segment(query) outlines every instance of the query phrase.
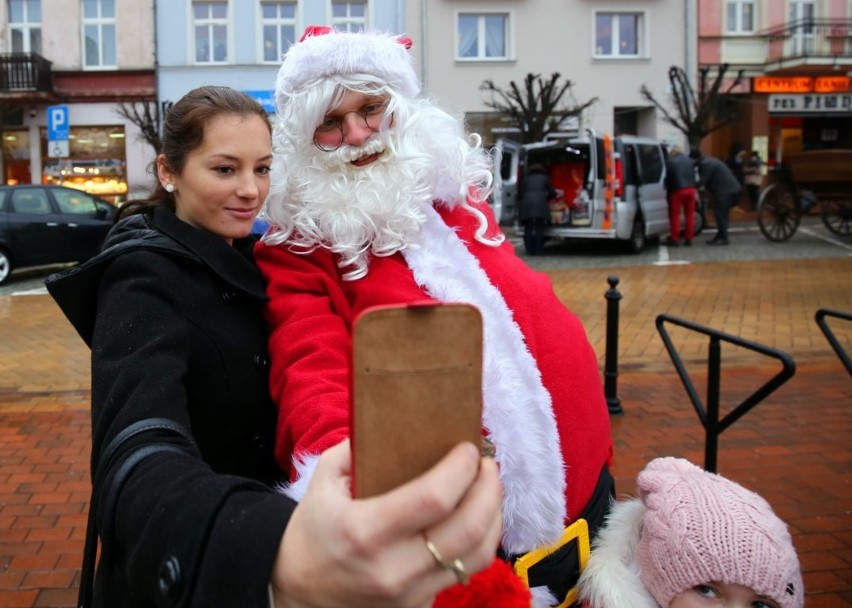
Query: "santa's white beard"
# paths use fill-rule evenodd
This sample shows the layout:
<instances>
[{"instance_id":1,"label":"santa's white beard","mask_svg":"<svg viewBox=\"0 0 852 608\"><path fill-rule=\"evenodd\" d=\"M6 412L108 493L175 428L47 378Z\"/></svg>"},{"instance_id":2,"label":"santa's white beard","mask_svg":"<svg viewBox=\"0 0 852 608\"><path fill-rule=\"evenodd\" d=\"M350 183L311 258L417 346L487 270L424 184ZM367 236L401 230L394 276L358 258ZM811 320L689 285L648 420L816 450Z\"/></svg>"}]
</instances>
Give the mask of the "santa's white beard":
<instances>
[{"instance_id":1,"label":"santa's white beard","mask_svg":"<svg viewBox=\"0 0 852 608\"><path fill-rule=\"evenodd\" d=\"M416 164L397 157L378 132L360 147L344 146L335 151L303 155L287 161L287 171L293 179L284 205L290 221L288 243L310 250L321 246L341 256L340 266L347 271L346 278L355 279L366 274L369 255L387 256L416 244L425 218L422 208L432 204L431 188L425 184L432 181L417 173ZM383 150L381 156L370 164L362 167L352 166L351 161Z\"/></svg>"}]
</instances>

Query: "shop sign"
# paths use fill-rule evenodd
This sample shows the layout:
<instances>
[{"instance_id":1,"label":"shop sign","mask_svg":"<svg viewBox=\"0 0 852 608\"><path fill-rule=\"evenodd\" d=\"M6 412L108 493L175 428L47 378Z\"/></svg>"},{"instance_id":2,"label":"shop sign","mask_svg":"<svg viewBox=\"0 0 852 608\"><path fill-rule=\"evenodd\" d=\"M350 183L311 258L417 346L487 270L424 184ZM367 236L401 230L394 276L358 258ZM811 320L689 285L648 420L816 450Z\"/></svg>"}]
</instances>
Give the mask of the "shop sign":
<instances>
[{"instance_id":1,"label":"shop sign","mask_svg":"<svg viewBox=\"0 0 852 608\"><path fill-rule=\"evenodd\" d=\"M813 91L813 79L810 77L777 77L764 76L753 78L753 88L754 92L765 93L808 93Z\"/></svg>"},{"instance_id":2,"label":"shop sign","mask_svg":"<svg viewBox=\"0 0 852 608\"><path fill-rule=\"evenodd\" d=\"M814 81L814 92L821 93L844 92L850 91L852 88L852 79L847 76L831 76L827 77L816 77Z\"/></svg>"},{"instance_id":3,"label":"shop sign","mask_svg":"<svg viewBox=\"0 0 852 608\"><path fill-rule=\"evenodd\" d=\"M851 91L852 87L852 79L847 76L826 76L812 77L806 76L784 77L776 77L764 76L753 78L753 91L759 93L826 93Z\"/></svg>"},{"instance_id":4,"label":"shop sign","mask_svg":"<svg viewBox=\"0 0 852 608\"><path fill-rule=\"evenodd\" d=\"M768 112L773 113L795 113L799 114L828 113L852 113L852 93L839 93L835 94L800 94L796 95L774 94L768 97Z\"/></svg>"}]
</instances>

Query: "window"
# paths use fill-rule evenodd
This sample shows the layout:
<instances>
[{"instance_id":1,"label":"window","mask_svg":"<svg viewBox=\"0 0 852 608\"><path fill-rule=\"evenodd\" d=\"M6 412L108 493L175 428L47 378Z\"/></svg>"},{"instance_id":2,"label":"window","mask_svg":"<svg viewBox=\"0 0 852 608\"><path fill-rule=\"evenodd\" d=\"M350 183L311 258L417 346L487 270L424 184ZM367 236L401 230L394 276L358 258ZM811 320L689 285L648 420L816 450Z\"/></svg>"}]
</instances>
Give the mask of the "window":
<instances>
[{"instance_id":1,"label":"window","mask_svg":"<svg viewBox=\"0 0 852 608\"><path fill-rule=\"evenodd\" d=\"M457 18L457 41L456 58L460 60L509 60L509 13L499 13L477 14L471 13L458 13Z\"/></svg>"},{"instance_id":2,"label":"window","mask_svg":"<svg viewBox=\"0 0 852 608\"><path fill-rule=\"evenodd\" d=\"M755 30L755 5L754 0L729 0L727 3L727 33L737 34L746 33L753 33Z\"/></svg>"},{"instance_id":3,"label":"window","mask_svg":"<svg viewBox=\"0 0 852 608\"><path fill-rule=\"evenodd\" d=\"M115 22L115 0L82 0L83 11L82 20L83 36L84 68L115 68L117 64Z\"/></svg>"},{"instance_id":4,"label":"window","mask_svg":"<svg viewBox=\"0 0 852 608\"><path fill-rule=\"evenodd\" d=\"M332 1L332 28L342 31L355 32L366 29L367 23L366 15L367 5L366 1L341 2L337 1Z\"/></svg>"},{"instance_id":5,"label":"window","mask_svg":"<svg viewBox=\"0 0 852 608\"><path fill-rule=\"evenodd\" d=\"M814 32L815 2L812 0L790 0L789 9L789 23L791 31L791 37L788 43L787 50L793 56L810 55L814 49Z\"/></svg>"},{"instance_id":6,"label":"window","mask_svg":"<svg viewBox=\"0 0 852 608\"><path fill-rule=\"evenodd\" d=\"M54 197L59 206L61 213L91 216L97 214L98 206L95 200L89 195L83 192L79 192L57 188L52 188L51 190Z\"/></svg>"},{"instance_id":7,"label":"window","mask_svg":"<svg viewBox=\"0 0 852 608\"><path fill-rule=\"evenodd\" d=\"M644 42L643 43L642 27L645 16L641 13L619 13L597 12L595 16L595 39L596 43L594 56L599 57L634 58L640 56Z\"/></svg>"},{"instance_id":8,"label":"window","mask_svg":"<svg viewBox=\"0 0 852 608\"><path fill-rule=\"evenodd\" d=\"M48 130L44 127L39 127L40 135L41 157L43 161L41 175L34 176L34 180L49 186L67 186L96 195L116 204L127 198L128 186L126 164L127 147L124 126L70 126L69 131L69 156L64 158L50 157L48 149Z\"/></svg>"},{"instance_id":9,"label":"window","mask_svg":"<svg viewBox=\"0 0 852 608\"><path fill-rule=\"evenodd\" d=\"M193 15L194 46L195 52L194 58L196 64L209 63L224 63L228 61L228 1L193 1L192 5Z\"/></svg>"},{"instance_id":10,"label":"window","mask_svg":"<svg viewBox=\"0 0 852 608\"><path fill-rule=\"evenodd\" d=\"M9 0L8 4L9 26L9 38L10 52L32 53L42 53L40 22L41 18L41 0Z\"/></svg>"},{"instance_id":11,"label":"window","mask_svg":"<svg viewBox=\"0 0 852 608\"><path fill-rule=\"evenodd\" d=\"M637 144L638 152L641 169L641 175L642 183L651 184L660 182L663 170L663 161L660 147L656 145L644 144Z\"/></svg>"},{"instance_id":12,"label":"window","mask_svg":"<svg viewBox=\"0 0 852 608\"><path fill-rule=\"evenodd\" d=\"M261 1L263 56L263 62L280 62L283 55L289 47L296 39L296 2Z\"/></svg>"},{"instance_id":13,"label":"window","mask_svg":"<svg viewBox=\"0 0 852 608\"><path fill-rule=\"evenodd\" d=\"M38 215L46 215L52 213L52 209L47 197L47 193L43 190L39 188L27 188L25 189L12 191L11 205L10 210L15 213L21 214Z\"/></svg>"}]
</instances>

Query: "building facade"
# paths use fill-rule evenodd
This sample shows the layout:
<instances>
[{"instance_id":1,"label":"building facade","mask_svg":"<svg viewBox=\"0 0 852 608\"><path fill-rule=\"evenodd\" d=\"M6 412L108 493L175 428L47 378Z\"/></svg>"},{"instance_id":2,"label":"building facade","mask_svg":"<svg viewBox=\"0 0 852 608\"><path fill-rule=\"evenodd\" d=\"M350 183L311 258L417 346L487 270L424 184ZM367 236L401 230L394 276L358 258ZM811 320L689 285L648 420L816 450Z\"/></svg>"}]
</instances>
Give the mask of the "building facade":
<instances>
[{"instance_id":1,"label":"building facade","mask_svg":"<svg viewBox=\"0 0 852 608\"><path fill-rule=\"evenodd\" d=\"M638 134L680 143L683 137L639 91L645 85L657 100L668 103L668 69L674 64L690 73L695 70L695 0L673 1L651 0L620 0L611 2L548 0L407 0L407 31L415 40L413 51L417 57L426 87L440 101L466 114L470 126L490 142L505 132L506 127L486 104L480 85L487 79L505 91L513 81L521 84L528 73L539 74L546 78L555 72L574 83L573 94L579 104L596 97L598 101L585 111L575 128L591 128L613 134Z\"/></svg>"},{"instance_id":2,"label":"building facade","mask_svg":"<svg viewBox=\"0 0 852 608\"><path fill-rule=\"evenodd\" d=\"M805 150L827 148L852 148L852 3L848 0L699 0L698 23L699 36L698 59L701 66L713 69L722 64L730 65L728 75L742 71L742 79L732 90L736 98L736 123L709 136L702 144L704 151L725 158L737 149L756 150L770 166L782 162L787 155Z\"/></svg>"},{"instance_id":3,"label":"building facade","mask_svg":"<svg viewBox=\"0 0 852 608\"><path fill-rule=\"evenodd\" d=\"M155 101L155 52L153 0L0 0L0 129L3 143L0 170L4 183L56 183L85 190L116 202L124 201L134 189L146 188L150 181L146 170L154 156L152 148L141 143L141 133L137 125L117 113L118 105Z\"/></svg>"},{"instance_id":4,"label":"building facade","mask_svg":"<svg viewBox=\"0 0 852 608\"><path fill-rule=\"evenodd\" d=\"M694 29L690 11L696 0L674 3L657 0L623 0L605 5L587 0L566 3L561 0L354 0L48 0L20 0L0 0L0 95L3 136L2 172L5 182L62 182L119 200L146 192L152 181L148 169L154 150L141 139L139 126L117 114L117 103L132 101L148 103L161 112L190 89L203 84L225 84L254 96L271 111L274 81L282 55L308 24L331 25L340 29L372 29L409 34L414 40L413 53L426 90L443 104L466 115L470 127L490 143L513 129L486 104L480 86L488 78L504 88L533 72L547 77L555 71L573 82L576 103L598 98L570 128L590 127L612 133L635 133L675 141L682 137L639 92L644 84L659 100L667 97L669 65L694 66ZM66 106L70 130L67 150L51 145L50 108Z\"/></svg>"},{"instance_id":5,"label":"building facade","mask_svg":"<svg viewBox=\"0 0 852 608\"><path fill-rule=\"evenodd\" d=\"M575 82L573 92L578 102L599 98L574 127L590 127L612 133L636 133L676 141L682 137L639 92L645 84L659 99L666 99L668 67L673 64L683 67L695 64L695 27L687 27L695 0L677 3L676 9L658 0L618 2L615 9L587 1L566 3L560 0L497 0L486 3L475 0L297 0L157 0L157 87L160 103L167 106L191 88L204 84L225 84L253 95L272 112L273 82L284 51L310 25L330 25L343 30L371 29L408 34L414 41L412 52L426 91L452 110L465 114L471 129L481 133L489 144L508 130L504 120L486 106L479 86L486 78L505 86L531 72L548 76L554 71Z\"/></svg>"},{"instance_id":6,"label":"building facade","mask_svg":"<svg viewBox=\"0 0 852 608\"><path fill-rule=\"evenodd\" d=\"M292 42L298 39L307 25L331 25L342 30L379 29L396 32L405 27L398 0L341 1L333 0L157 0L157 83L160 102L166 107L194 87L210 84L230 86L253 96L272 113L274 84L282 56Z\"/></svg>"}]
</instances>

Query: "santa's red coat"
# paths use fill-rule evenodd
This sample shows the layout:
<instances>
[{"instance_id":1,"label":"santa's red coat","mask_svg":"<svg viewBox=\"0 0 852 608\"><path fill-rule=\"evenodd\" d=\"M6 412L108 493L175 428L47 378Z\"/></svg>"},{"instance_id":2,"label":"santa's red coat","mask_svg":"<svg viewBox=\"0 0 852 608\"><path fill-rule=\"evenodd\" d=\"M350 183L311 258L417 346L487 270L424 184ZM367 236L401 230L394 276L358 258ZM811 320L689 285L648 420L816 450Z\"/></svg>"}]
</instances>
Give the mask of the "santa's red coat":
<instances>
[{"instance_id":1,"label":"santa's red coat","mask_svg":"<svg viewBox=\"0 0 852 608\"><path fill-rule=\"evenodd\" d=\"M280 408L276 449L278 460L295 482L292 495L299 498L318 454L348 437L351 336L353 320L368 307L429 300L467 301L479 307L485 320L484 428L496 446L504 490L504 546L513 554L551 543L562 528L583 512L612 449L608 415L596 356L577 317L558 300L548 277L527 267L507 241L495 248L473 238L480 221L461 205L450 208L438 203L424 230L419 246L388 257L371 257L366 277L344 282L337 256L322 248L308 254L292 252L286 245L258 245L254 256L267 282L270 299L266 312L271 329L271 391ZM471 203L489 218L489 235L500 231L487 205Z\"/></svg>"}]
</instances>

